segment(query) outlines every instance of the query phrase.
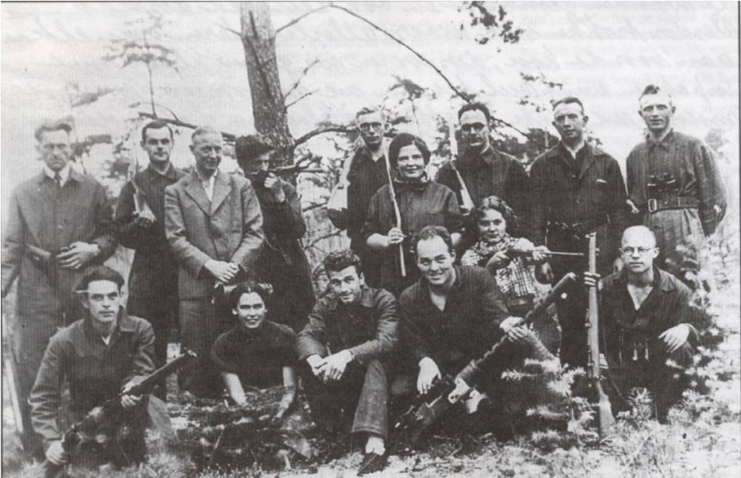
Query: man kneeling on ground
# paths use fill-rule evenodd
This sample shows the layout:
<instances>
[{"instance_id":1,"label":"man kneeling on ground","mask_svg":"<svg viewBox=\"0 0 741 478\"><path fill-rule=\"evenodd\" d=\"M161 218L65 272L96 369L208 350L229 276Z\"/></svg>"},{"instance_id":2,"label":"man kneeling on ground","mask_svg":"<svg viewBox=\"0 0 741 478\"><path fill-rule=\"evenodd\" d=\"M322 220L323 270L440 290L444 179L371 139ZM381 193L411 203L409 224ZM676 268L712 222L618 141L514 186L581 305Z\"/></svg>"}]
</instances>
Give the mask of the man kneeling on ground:
<instances>
[{"instance_id":1,"label":"man kneeling on ground","mask_svg":"<svg viewBox=\"0 0 741 478\"><path fill-rule=\"evenodd\" d=\"M646 388L652 393L655 417L661 422L666 422L668 409L680 399L687 382L683 369L692 363L692 357L699 342L698 329L703 313L691 305L691 290L673 275L655 266L654 261L659 254L655 234L645 226L635 226L626 229L622 237L621 254L625 264L622 271L606 277L602 282L600 328L602 339L601 347L609 366L606 390L611 401L614 413L626 409L630 390L637 387Z\"/></svg>"},{"instance_id":2,"label":"man kneeling on ground","mask_svg":"<svg viewBox=\"0 0 741 478\"><path fill-rule=\"evenodd\" d=\"M105 266L98 266L84 275L77 288L87 315L60 331L51 338L30 396L31 416L34 429L43 439L47 460L57 466L70 462L76 465L93 466L112 465L116 467L127 466L144 460L146 453L144 437L145 427L148 423L147 400L156 398L126 395L121 398L122 413L121 420L114 423L100 423L102 429L96 434L81 433L74 453L70 453L62 447L63 431L57 418L64 380L68 381L71 394L71 402L64 414L69 420L68 425L79 422L94 408L140 382L154 371L154 332L147 320L127 315L122 305L124 279L119 273Z\"/></svg>"},{"instance_id":3,"label":"man kneeling on ground","mask_svg":"<svg viewBox=\"0 0 741 478\"><path fill-rule=\"evenodd\" d=\"M544 360L553 358L531 331L519 324L520 318L510 316L500 289L485 269L473 266L454 266L455 254L449 233L443 226L426 226L412 241L422 278L403 292L399 300L402 320L400 349L411 372L411 376L400 373L393 387L395 396L402 396L413 392L414 383L419 394L425 395L442 375L454 377L473 360L481 357L504 336L508 338L493 359L482 365L482 369L468 386L476 386L478 390L487 394L492 402L488 407L482 407L460 428L470 432L495 431L501 438L510 434L512 418L507 415L500 377L503 371L522 364L526 357Z\"/></svg>"},{"instance_id":4,"label":"man kneeling on ground","mask_svg":"<svg viewBox=\"0 0 741 478\"><path fill-rule=\"evenodd\" d=\"M366 434L365 457L357 474L371 473L383 469L387 461L386 444L388 423L388 390L387 367L383 361L397 344L397 325L398 321L396 301L392 294L384 290L370 288L365 283L359 259L350 249L329 254L323 261L333 295L319 300L309 317L309 323L298 336L297 349L303 385L313 418L321 426L332 428L346 424L352 419L351 434Z\"/></svg>"}]
</instances>

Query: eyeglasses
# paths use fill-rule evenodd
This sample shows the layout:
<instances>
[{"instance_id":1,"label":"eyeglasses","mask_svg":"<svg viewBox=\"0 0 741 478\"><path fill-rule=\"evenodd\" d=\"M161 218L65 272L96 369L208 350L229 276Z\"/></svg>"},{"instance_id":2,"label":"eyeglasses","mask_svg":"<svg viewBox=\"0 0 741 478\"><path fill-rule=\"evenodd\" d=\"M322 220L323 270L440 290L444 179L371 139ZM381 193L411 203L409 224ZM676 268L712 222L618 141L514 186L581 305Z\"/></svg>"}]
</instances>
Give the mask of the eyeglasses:
<instances>
[{"instance_id":1,"label":"eyeglasses","mask_svg":"<svg viewBox=\"0 0 741 478\"><path fill-rule=\"evenodd\" d=\"M373 122L375 123L363 123L359 125L359 130L363 132L368 132L372 129L377 130L377 131L382 129L383 128L383 124L378 122Z\"/></svg>"},{"instance_id":2,"label":"eyeglasses","mask_svg":"<svg viewBox=\"0 0 741 478\"><path fill-rule=\"evenodd\" d=\"M466 133L470 133L472 130L477 133L481 132L486 126L485 124L481 123L474 123L470 124L465 124L461 125L461 130Z\"/></svg>"},{"instance_id":3,"label":"eyeglasses","mask_svg":"<svg viewBox=\"0 0 741 478\"><path fill-rule=\"evenodd\" d=\"M624 247L620 249L620 250L622 254L628 256L632 256L635 252L639 252L637 253L642 256L653 250L653 248L637 247L639 248L629 247Z\"/></svg>"}]
</instances>

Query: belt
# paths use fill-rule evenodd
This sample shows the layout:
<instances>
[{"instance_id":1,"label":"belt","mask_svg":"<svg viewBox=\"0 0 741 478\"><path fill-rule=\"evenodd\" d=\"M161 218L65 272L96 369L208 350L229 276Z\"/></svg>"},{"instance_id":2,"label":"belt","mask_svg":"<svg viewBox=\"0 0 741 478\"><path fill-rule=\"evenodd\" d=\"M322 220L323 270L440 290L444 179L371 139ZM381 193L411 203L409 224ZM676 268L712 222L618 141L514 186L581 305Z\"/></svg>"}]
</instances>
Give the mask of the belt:
<instances>
[{"instance_id":1,"label":"belt","mask_svg":"<svg viewBox=\"0 0 741 478\"><path fill-rule=\"evenodd\" d=\"M610 217L606 214L602 214L597 217L588 221L571 224L571 225L560 222L549 222L549 226L564 232L569 232L581 238L601 226L610 223Z\"/></svg>"},{"instance_id":2,"label":"belt","mask_svg":"<svg viewBox=\"0 0 741 478\"><path fill-rule=\"evenodd\" d=\"M679 196L657 199L655 198L649 199L647 203L638 207L641 212L646 213L652 213L664 210L674 209L695 208L699 208L700 204L699 200L693 197Z\"/></svg>"}]
</instances>

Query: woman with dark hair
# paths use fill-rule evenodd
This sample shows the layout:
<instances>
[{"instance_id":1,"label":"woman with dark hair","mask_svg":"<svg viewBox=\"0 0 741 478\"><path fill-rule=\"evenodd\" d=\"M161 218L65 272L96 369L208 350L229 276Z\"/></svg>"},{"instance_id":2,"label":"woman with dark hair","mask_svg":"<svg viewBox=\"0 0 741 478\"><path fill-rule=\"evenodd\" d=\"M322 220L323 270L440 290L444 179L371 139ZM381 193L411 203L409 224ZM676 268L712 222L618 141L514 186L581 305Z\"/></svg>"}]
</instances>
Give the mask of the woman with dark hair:
<instances>
[{"instance_id":1,"label":"woman with dark hair","mask_svg":"<svg viewBox=\"0 0 741 478\"><path fill-rule=\"evenodd\" d=\"M395 137L389 146L389 160L391 164L397 164L393 188L386 184L372 197L363 234L369 248L383 254L383 261L381 275L381 287L388 290L398 297L404 289L419 279L419 274L410 245L411 238L424 227L431 225L443 226L447 228L455 245L459 243L463 225L463 220L455 194L450 188L431 181L425 170L430 158L430 152L423 139L407 133L402 133ZM391 197L394 191L401 218L401 227L396 222L395 207ZM406 276L402 275L398 245L402 245Z\"/></svg>"},{"instance_id":2,"label":"woman with dark hair","mask_svg":"<svg viewBox=\"0 0 741 478\"><path fill-rule=\"evenodd\" d=\"M251 181L261 207L265 240L263 248L255 265L255 270L259 279L275 286L269 319L290 326L297 332L302 330L313 307L315 300L309 265L301 244L301 239L307 230L302 214L300 199L295 187L269 171L270 157L275 148L267 138L259 135L250 135L236 139L236 154L238 162L245 174Z\"/></svg>"},{"instance_id":3,"label":"woman with dark hair","mask_svg":"<svg viewBox=\"0 0 741 478\"><path fill-rule=\"evenodd\" d=\"M543 246L536 247L528 240L519 236L518 219L509 205L494 195L482 200L481 204L474 210L473 215L478 241L464 253L461 259L461 265L485 267L494 278L506 299L509 311L515 315L522 317L532 308L535 294L535 280L530 265L544 263L549 249ZM513 254L514 250L523 254Z\"/></svg>"},{"instance_id":4,"label":"woman with dark hair","mask_svg":"<svg viewBox=\"0 0 741 478\"><path fill-rule=\"evenodd\" d=\"M495 280L505 298L506 305L513 317L523 317L533 308L536 292L535 279L531 265L542 266L546 261L548 250L545 246L536 247L527 239L518 236L518 219L506 202L495 196L491 196L482 200L481 204L474 210L473 215L478 241L464 253L461 259L461 265L485 267ZM535 321L534 328L543 343L549 351L556 353L560 341L560 333L557 322L549 315ZM516 318L510 318L505 321L516 321Z\"/></svg>"},{"instance_id":5,"label":"woman with dark hair","mask_svg":"<svg viewBox=\"0 0 741 478\"><path fill-rule=\"evenodd\" d=\"M265 319L273 290L271 285L250 281L239 283L228 297L232 312L238 319L238 323L232 330L221 335L214 344L211 350L211 358L220 371L230 397L238 405L245 404L245 387L266 388L283 385L284 393L275 418L281 418L286 415L296 398L295 356L293 351L296 335L289 327Z\"/></svg>"}]
</instances>

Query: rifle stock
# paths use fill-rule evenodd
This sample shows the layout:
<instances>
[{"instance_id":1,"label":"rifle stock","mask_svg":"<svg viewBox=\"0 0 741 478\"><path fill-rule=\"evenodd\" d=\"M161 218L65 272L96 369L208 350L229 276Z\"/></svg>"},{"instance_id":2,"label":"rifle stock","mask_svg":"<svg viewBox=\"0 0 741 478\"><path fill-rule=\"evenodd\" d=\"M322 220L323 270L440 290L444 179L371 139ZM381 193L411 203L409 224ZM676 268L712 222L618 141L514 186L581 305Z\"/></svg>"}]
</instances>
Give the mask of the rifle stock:
<instances>
[{"instance_id":1,"label":"rifle stock","mask_svg":"<svg viewBox=\"0 0 741 478\"><path fill-rule=\"evenodd\" d=\"M609 438L615 423L609 399L602 388L600 381L601 376L600 363L599 340L598 305L597 287L590 287L588 301L588 323L587 321L589 355L588 376L591 387L591 395L592 403L596 402L597 411L596 415L600 442ZM596 275L596 233L590 233L589 238L589 272Z\"/></svg>"},{"instance_id":2,"label":"rifle stock","mask_svg":"<svg viewBox=\"0 0 741 478\"><path fill-rule=\"evenodd\" d=\"M93 409L81 420L70 427L64 434L62 438L62 447L69 456L79 441L79 432L85 432L90 423L99 423L110 418L121 405L121 398L125 395L133 395L137 396L149 394L161 379L168 376L184 366L186 362L197 357L195 353L186 349L180 356L155 371L140 382L105 402L100 406ZM56 465L47 459L43 465L45 478L60 478L65 476L65 465Z\"/></svg>"}]
</instances>

